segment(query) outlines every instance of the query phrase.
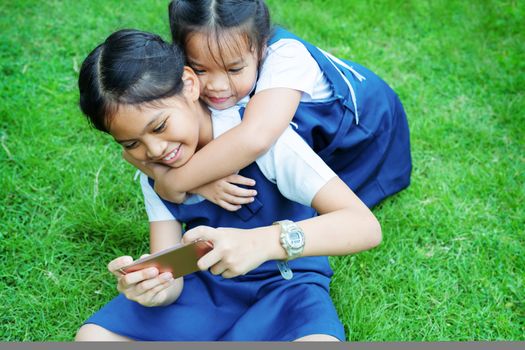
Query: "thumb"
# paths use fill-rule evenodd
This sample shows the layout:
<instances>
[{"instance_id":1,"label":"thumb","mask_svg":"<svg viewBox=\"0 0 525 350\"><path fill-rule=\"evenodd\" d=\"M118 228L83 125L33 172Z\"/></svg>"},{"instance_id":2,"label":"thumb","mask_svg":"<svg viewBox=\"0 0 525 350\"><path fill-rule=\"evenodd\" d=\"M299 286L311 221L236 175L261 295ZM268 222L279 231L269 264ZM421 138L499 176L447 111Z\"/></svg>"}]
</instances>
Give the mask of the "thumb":
<instances>
[{"instance_id":1,"label":"thumb","mask_svg":"<svg viewBox=\"0 0 525 350\"><path fill-rule=\"evenodd\" d=\"M121 256L111 261L107 266L109 271L116 276L121 276L121 274L119 271L119 269L128 265L132 263L134 259L130 256Z\"/></svg>"}]
</instances>

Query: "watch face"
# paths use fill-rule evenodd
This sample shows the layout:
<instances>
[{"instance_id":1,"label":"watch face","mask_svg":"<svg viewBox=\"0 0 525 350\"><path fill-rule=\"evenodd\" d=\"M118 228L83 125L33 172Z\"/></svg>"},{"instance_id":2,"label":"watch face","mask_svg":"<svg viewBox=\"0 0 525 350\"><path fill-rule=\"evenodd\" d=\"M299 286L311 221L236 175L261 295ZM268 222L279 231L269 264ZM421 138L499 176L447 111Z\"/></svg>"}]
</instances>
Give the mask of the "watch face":
<instances>
[{"instance_id":1,"label":"watch face","mask_svg":"<svg viewBox=\"0 0 525 350\"><path fill-rule=\"evenodd\" d=\"M302 233L297 231L291 231L287 236L287 240L291 248L301 248L304 244L304 237Z\"/></svg>"}]
</instances>

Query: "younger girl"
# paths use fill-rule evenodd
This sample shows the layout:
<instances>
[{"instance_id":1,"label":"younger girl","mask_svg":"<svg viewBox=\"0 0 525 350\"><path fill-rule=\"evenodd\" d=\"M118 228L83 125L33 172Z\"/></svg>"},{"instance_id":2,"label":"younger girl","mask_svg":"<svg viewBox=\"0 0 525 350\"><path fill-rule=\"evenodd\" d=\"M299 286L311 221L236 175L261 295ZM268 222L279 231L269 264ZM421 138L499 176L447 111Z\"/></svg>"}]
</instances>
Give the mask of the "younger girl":
<instances>
[{"instance_id":1,"label":"younger girl","mask_svg":"<svg viewBox=\"0 0 525 350\"><path fill-rule=\"evenodd\" d=\"M192 197L179 205L164 201L164 209L170 215L156 213L158 221L150 221L150 251L155 252L175 244L181 240L189 242L199 238L213 242L213 250L199 260L201 271L175 280L169 273L160 274L154 267L121 276L115 271L132 261L131 257L120 257L110 263L109 268L118 278L117 288L122 293L89 319L77 334L77 340L176 340L180 341L245 340L345 340L344 332L329 295L329 284L332 273L326 255L343 255L369 249L379 244L381 237L380 228L373 214L291 129L287 129L260 165L254 163L241 170L240 175L256 179L257 200L235 212L227 211L207 201ZM196 151L211 141L217 130L223 127L216 117L213 124L209 109L199 100L199 80L191 68L183 66L184 58L176 46L170 46L155 35L132 30L124 30L115 33L89 54L82 66L79 79L80 107L96 128L109 133L122 145L126 154L134 160L154 163L176 168L185 165ZM288 195L313 204L312 208L286 199L277 188L289 188ZM160 201L153 193L149 183L145 180L143 187L147 200ZM180 222L186 222L188 231L183 234ZM303 178L311 181L299 183L298 170ZM295 142L292 148L287 142Z\"/></svg>"},{"instance_id":2,"label":"younger girl","mask_svg":"<svg viewBox=\"0 0 525 350\"><path fill-rule=\"evenodd\" d=\"M184 166L164 172L156 171L156 190L165 198L177 201L179 194L233 173L252 162L275 142L290 123L313 149L369 207L410 185L411 164L408 125L401 102L389 86L372 72L358 64L338 59L282 29L271 30L268 10L263 0L173 0L169 7L170 23L173 40L185 48L188 63L197 74L201 83L201 99L212 108L221 110L233 106L248 94L253 94L247 105L242 123L204 147Z\"/></svg>"}]
</instances>

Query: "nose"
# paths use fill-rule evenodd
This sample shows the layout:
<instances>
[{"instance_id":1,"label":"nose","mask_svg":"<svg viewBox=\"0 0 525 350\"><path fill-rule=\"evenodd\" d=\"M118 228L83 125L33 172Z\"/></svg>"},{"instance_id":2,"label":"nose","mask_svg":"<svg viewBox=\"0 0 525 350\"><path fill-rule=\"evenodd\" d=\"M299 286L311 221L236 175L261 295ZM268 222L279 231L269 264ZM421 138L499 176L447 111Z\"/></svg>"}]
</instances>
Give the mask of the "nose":
<instances>
[{"instance_id":1,"label":"nose","mask_svg":"<svg viewBox=\"0 0 525 350\"><path fill-rule=\"evenodd\" d=\"M164 141L158 138L154 138L152 137L145 140L144 141L144 142L146 146L147 157L150 159L154 160L158 159L162 156L167 152L167 142Z\"/></svg>"},{"instance_id":2,"label":"nose","mask_svg":"<svg viewBox=\"0 0 525 350\"><path fill-rule=\"evenodd\" d=\"M230 82L229 79L228 75L225 73L217 73L212 75L207 79L206 86L207 90L212 91L224 91L228 90Z\"/></svg>"}]
</instances>

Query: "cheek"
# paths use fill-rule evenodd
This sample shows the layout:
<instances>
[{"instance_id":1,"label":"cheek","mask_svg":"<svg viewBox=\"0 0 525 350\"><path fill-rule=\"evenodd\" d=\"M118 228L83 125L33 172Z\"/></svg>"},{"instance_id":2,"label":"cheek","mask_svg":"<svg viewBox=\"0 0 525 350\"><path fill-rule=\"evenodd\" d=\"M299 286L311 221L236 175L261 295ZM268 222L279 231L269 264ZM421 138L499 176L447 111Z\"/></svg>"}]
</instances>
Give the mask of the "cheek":
<instances>
[{"instance_id":1,"label":"cheek","mask_svg":"<svg viewBox=\"0 0 525 350\"><path fill-rule=\"evenodd\" d=\"M201 75L197 76L199 81L199 87L201 93L203 91L206 84L206 78L203 76L199 76Z\"/></svg>"},{"instance_id":2,"label":"cheek","mask_svg":"<svg viewBox=\"0 0 525 350\"><path fill-rule=\"evenodd\" d=\"M136 160L142 161L145 160L146 156L142 146L140 146L133 149L127 149L123 148L124 152L127 155L124 157L130 157Z\"/></svg>"},{"instance_id":3,"label":"cheek","mask_svg":"<svg viewBox=\"0 0 525 350\"><path fill-rule=\"evenodd\" d=\"M240 77L236 79L235 83L236 87L236 90L244 95L248 94L251 90L255 83L255 76L251 74L245 74Z\"/></svg>"}]
</instances>

